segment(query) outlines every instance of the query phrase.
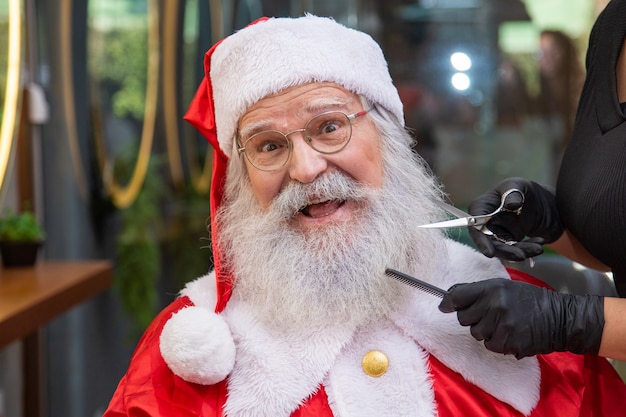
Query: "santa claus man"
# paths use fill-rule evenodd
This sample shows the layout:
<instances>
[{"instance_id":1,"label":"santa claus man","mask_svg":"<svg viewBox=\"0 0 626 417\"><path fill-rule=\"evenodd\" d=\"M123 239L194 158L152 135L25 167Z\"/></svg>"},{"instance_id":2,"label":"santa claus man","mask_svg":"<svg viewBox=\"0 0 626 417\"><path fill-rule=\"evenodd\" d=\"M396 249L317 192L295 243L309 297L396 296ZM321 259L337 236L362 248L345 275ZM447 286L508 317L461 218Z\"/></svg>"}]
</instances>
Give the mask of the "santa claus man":
<instances>
[{"instance_id":1,"label":"santa claus man","mask_svg":"<svg viewBox=\"0 0 626 417\"><path fill-rule=\"evenodd\" d=\"M215 270L187 285L178 298L157 317L143 336L104 416L243 416L392 417L477 416L618 416L626 407L626 387L604 358L564 353L519 358L490 352L456 321L456 317L438 310L439 299L384 275L387 267L400 270L440 287L497 277L509 278L509 272L499 263L445 237L441 232L417 227L443 217L435 202L443 197L438 185L411 149L411 137L404 128L402 105L379 47L368 35L345 27L332 20L308 15L301 18L262 19L216 44L205 56L206 76L185 117L212 142L215 150L211 221Z\"/></svg>"}]
</instances>

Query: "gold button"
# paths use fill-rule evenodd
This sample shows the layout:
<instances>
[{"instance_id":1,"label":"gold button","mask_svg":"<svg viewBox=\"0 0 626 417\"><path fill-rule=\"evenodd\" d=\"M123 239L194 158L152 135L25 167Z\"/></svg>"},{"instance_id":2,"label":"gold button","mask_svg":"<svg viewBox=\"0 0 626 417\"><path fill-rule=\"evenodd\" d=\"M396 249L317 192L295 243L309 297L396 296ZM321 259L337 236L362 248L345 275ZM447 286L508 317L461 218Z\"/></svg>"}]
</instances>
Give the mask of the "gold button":
<instances>
[{"instance_id":1,"label":"gold button","mask_svg":"<svg viewBox=\"0 0 626 417\"><path fill-rule=\"evenodd\" d=\"M375 377L380 377L387 371L389 363L387 356L383 353L377 350L374 350L369 352L363 357L362 362L362 367L365 373L370 376Z\"/></svg>"}]
</instances>

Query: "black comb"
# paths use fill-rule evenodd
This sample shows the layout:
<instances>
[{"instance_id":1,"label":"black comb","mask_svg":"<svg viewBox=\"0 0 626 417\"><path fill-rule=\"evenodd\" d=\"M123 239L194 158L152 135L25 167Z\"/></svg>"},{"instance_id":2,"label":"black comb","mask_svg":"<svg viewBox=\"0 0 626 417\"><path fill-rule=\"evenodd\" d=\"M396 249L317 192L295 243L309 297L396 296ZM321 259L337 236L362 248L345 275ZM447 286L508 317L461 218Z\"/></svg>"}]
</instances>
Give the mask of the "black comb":
<instances>
[{"instance_id":1,"label":"black comb","mask_svg":"<svg viewBox=\"0 0 626 417\"><path fill-rule=\"evenodd\" d=\"M442 298L448 293L444 290L433 285L423 281L416 278L393 269L386 269L385 273L389 276L394 278L406 284L414 287L432 295Z\"/></svg>"}]
</instances>

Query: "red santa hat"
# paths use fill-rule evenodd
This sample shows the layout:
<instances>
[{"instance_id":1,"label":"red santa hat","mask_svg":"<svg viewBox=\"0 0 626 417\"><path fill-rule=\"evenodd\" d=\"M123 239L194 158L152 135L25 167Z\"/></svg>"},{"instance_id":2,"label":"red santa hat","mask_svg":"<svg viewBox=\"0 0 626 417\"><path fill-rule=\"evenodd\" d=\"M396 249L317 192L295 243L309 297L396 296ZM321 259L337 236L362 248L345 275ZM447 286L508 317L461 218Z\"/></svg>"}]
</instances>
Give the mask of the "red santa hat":
<instances>
[{"instance_id":1,"label":"red santa hat","mask_svg":"<svg viewBox=\"0 0 626 417\"><path fill-rule=\"evenodd\" d=\"M312 82L334 82L386 109L403 125L403 106L387 68L387 63L378 44L367 34L344 26L329 18L308 15L298 18L262 18L214 45L204 56L205 76L184 118L200 131L210 142L214 148L213 177L211 188L211 221L213 242L217 242L214 214L221 204L227 163L230 156L236 154L234 141L239 120L249 107L263 98L287 88ZM231 294L231 280L228 271L222 271L220 257L214 244L214 261L217 280L217 297L216 312L223 310Z\"/></svg>"}]
</instances>

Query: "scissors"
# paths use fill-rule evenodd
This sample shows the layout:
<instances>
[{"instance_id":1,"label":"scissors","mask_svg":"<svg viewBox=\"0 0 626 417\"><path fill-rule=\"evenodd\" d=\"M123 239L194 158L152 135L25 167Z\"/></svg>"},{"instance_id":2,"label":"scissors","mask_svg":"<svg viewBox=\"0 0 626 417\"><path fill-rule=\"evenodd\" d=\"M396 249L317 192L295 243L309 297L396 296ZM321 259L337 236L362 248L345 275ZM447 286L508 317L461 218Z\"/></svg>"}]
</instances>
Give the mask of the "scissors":
<instances>
[{"instance_id":1,"label":"scissors","mask_svg":"<svg viewBox=\"0 0 626 417\"><path fill-rule=\"evenodd\" d=\"M490 230L485 226L496 214L503 212L510 212L520 215L524 199L524 195L520 190L512 188L502 193L500 206L494 212L484 215L471 215L451 205L441 201L437 203L451 214L457 217L456 219L421 225L418 227L425 228L445 228L468 227L473 227L485 234L502 241ZM514 210L504 208L506 197L515 192L519 193L522 198L522 205L518 208ZM502 242L511 245L517 243L514 241L504 241Z\"/></svg>"}]
</instances>

